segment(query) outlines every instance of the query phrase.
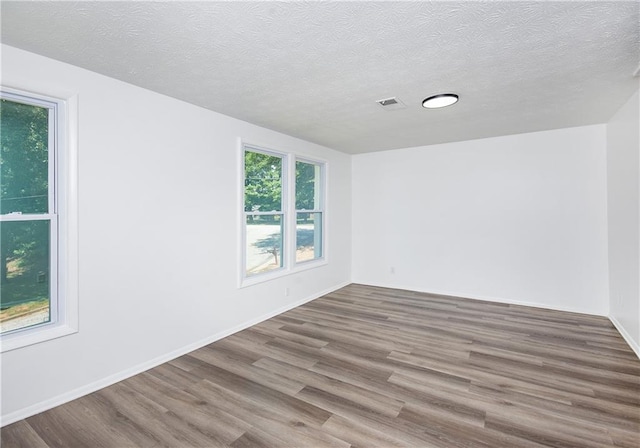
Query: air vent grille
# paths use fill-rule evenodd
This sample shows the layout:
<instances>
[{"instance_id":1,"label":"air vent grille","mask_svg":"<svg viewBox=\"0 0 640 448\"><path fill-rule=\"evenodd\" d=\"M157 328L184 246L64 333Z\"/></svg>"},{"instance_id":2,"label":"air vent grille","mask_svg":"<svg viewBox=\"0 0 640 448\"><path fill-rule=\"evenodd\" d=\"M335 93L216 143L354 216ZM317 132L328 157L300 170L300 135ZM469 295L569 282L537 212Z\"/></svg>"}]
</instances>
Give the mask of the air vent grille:
<instances>
[{"instance_id":1,"label":"air vent grille","mask_svg":"<svg viewBox=\"0 0 640 448\"><path fill-rule=\"evenodd\" d=\"M378 103L382 106L389 106L394 104L398 104L398 101L394 98L391 98L387 99L383 99L378 101Z\"/></svg>"},{"instance_id":2,"label":"air vent grille","mask_svg":"<svg viewBox=\"0 0 640 448\"><path fill-rule=\"evenodd\" d=\"M383 99L375 101L384 109L387 110L394 110L403 109L407 107L396 97L392 97L390 98Z\"/></svg>"}]
</instances>

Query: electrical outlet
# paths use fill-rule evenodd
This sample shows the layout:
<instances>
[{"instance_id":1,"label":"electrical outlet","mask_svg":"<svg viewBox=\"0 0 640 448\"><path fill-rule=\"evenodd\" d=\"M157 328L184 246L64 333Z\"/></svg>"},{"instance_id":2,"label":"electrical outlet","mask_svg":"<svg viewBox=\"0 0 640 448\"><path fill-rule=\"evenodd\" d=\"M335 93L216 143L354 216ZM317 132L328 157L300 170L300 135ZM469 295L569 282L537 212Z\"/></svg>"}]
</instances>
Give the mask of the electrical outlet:
<instances>
[{"instance_id":1,"label":"electrical outlet","mask_svg":"<svg viewBox=\"0 0 640 448\"><path fill-rule=\"evenodd\" d=\"M288 287L286 287L285 290L285 296L289 296L289 292L290 292Z\"/></svg>"},{"instance_id":2,"label":"electrical outlet","mask_svg":"<svg viewBox=\"0 0 640 448\"><path fill-rule=\"evenodd\" d=\"M391 266L389 270L390 274L395 274L395 267L393 266Z\"/></svg>"}]
</instances>

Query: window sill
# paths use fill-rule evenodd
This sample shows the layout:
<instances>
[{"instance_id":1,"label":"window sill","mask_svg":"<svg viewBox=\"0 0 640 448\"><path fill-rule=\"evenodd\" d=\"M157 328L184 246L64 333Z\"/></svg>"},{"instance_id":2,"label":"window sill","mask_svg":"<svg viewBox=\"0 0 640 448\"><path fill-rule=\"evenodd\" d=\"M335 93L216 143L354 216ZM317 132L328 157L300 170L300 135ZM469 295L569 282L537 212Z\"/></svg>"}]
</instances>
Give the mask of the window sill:
<instances>
[{"instance_id":1,"label":"window sill","mask_svg":"<svg viewBox=\"0 0 640 448\"><path fill-rule=\"evenodd\" d=\"M77 333L79 329L66 325L54 325L50 326L44 326L11 334L3 335L0 339L0 344L2 353L54 339L72 334Z\"/></svg>"},{"instance_id":2,"label":"window sill","mask_svg":"<svg viewBox=\"0 0 640 448\"><path fill-rule=\"evenodd\" d=\"M317 260L306 261L298 264L294 267L289 269L282 268L278 270L262 274L257 274L253 276L242 278L239 285L239 288L247 287L277 279L308 270L313 269L327 265L328 263L325 257Z\"/></svg>"}]
</instances>

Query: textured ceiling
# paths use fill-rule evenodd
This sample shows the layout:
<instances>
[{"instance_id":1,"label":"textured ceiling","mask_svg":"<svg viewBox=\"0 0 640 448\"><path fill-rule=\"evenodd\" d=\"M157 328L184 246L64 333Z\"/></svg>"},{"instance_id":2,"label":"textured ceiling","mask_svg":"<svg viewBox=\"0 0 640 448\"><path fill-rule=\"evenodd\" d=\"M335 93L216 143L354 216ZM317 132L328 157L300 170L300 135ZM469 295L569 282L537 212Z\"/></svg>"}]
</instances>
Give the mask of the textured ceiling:
<instances>
[{"instance_id":1,"label":"textured ceiling","mask_svg":"<svg viewBox=\"0 0 640 448\"><path fill-rule=\"evenodd\" d=\"M638 86L632 75L640 60L640 2L284 2L23 2L1 1L1 42L79 66L256 124L350 153L375 151L606 122ZM460 94L460 103L441 110L422 109L421 100L432 94L451 91ZM407 108L386 112L374 101L393 96L399 97Z\"/></svg>"}]
</instances>

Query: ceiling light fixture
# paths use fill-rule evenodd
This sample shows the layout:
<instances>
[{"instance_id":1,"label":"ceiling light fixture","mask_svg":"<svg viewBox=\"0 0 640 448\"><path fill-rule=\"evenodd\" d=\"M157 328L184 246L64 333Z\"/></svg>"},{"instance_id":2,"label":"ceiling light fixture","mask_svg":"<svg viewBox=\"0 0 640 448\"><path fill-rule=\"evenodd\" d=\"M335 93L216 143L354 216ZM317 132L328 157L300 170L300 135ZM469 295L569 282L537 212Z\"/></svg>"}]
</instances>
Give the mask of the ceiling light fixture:
<instances>
[{"instance_id":1,"label":"ceiling light fixture","mask_svg":"<svg viewBox=\"0 0 640 448\"><path fill-rule=\"evenodd\" d=\"M425 99L422 103L423 108L434 109L449 106L458 102L459 98L457 94L449 93L434 95Z\"/></svg>"}]
</instances>

